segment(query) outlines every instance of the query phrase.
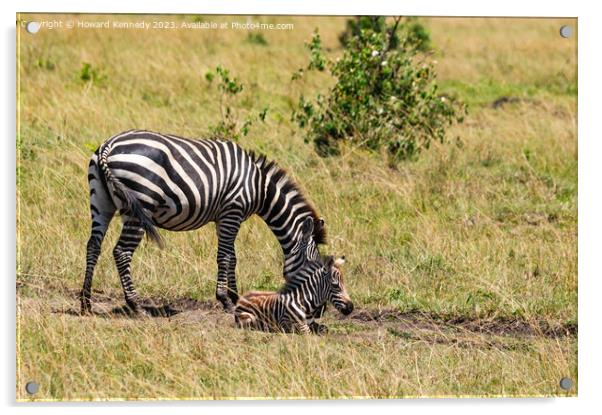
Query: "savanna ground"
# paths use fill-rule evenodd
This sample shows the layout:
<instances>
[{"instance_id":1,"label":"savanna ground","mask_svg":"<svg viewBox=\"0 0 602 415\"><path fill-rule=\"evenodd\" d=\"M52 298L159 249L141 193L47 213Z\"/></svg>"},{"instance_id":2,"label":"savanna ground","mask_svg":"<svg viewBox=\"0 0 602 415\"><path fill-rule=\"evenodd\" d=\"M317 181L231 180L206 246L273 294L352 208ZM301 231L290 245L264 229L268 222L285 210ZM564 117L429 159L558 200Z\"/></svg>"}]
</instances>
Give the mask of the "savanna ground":
<instances>
[{"instance_id":1,"label":"savanna ground","mask_svg":"<svg viewBox=\"0 0 602 415\"><path fill-rule=\"evenodd\" d=\"M391 170L381 156L346 147L340 157L319 158L289 117L300 93L310 97L333 81L320 75L291 84L291 74L308 62L304 43L318 26L328 54L342 53L336 36L344 29L345 18L252 17L253 21L294 23L294 30L261 32L265 43L241 30L42 30L34 36L19 30L18 233L18 349L17 399L24 400L152 399L263 397L289 398L574 395L577 389L577 138L576 38L561 39L558 27L576 20L421 18L431 34L442 91L456 94L469 105L465 122L450 129L448 141ZM237 106L243 115L270 106L265 123L257 122L239 144L267 155L292 172L326 221L330 242L321 252L348 256L344 276L357 310L346 319L329 309L326 320L331 332L321 338L242 331L214 303L216 240L213 224L193 233L163 233L167 243L164 251L145 241L134 256L133 273L138 292L148 299L181 312L168 317L138 318L119 312L123 297L111 253L119 232L119 219L112 222L94 278L93 316L79 317L77 295L82 283L89 226L87 164L92 151L107 137L126 129L143 128L193 137L203 136L219 120L218 91L203 76L219 63L246 85ZM281 283L281 249L267 227L256 217L244 224L237 241L239 290L278 288ZM193 21L193 16L145 16L145 20ZM37 395L27 396L23 385L33 379L41 385ZM569 392L558 388L559 379L568 376L575 384ZM71 16L67 19L107 20L107 16ZM204 20L224 21L248 19L215 16ZM137 21L136 16L119 16L116 20ZM82 76L83 63L90 63L88 76Z\"/></svg>"}]
</instances>

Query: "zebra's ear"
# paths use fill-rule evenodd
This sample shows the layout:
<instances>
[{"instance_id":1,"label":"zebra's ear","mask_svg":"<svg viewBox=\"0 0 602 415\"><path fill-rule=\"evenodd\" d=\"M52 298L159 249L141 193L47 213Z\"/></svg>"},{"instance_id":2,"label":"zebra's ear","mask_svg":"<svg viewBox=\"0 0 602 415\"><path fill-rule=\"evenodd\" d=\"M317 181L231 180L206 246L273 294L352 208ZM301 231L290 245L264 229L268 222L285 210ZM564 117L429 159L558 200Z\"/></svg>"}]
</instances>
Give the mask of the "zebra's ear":
<instances>
[{"instance_id":1,"label":"zebra's ear","mask_svg":"<svg viewBox=\"0 0 602 415\"><path fill-rule=\"evenodd\" d=\"M316 231L317 232L321 232L324 228L325 223L323 218L319 217L321 218L314 219L314 227Z\"/></svg>"},{"instance_id":2,"label":"zebra's ear","mask_svg":"<svg viewBox=\"0 0 602 415\"><path fill-rule=\"evenodd\" d=\"M309 240L310 237L312 237L314 230L314 221L312 217L306 217L303 222L301 226L301 235L303 240Z\"/></svg>"},{"instance_id":3,"label":"zebra's ear","mask_svg":"<svg viewBox=\"0 0 602 415\"><path fill-rule=\"evenodd\" d=\"M334 265L337 269L338 268L342 267L345 263L345 256L342 256L338 258L334 261Z\"/></svg>"}]
</instances>

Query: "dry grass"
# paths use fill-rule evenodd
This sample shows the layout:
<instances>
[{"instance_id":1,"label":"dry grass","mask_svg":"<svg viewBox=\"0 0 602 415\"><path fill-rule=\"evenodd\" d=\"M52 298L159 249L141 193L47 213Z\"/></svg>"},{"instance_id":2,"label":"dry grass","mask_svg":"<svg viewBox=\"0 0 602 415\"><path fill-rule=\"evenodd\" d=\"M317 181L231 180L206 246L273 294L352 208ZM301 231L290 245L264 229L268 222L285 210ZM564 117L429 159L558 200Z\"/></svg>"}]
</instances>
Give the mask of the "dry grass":
<instances>
[{"instance_id":1,"label":"dry grass","mask_svg":"<svg viewBox=\"0 0 602 415\"><path fill-rule=\"evenodd\" d=\"M327 222L330 243L323 252L347 255L346 280L357 307L364 309L386 308L445 319L512 320L569 327L577 324L577 204L576 39L562 40L556 32L563 21L528 19L424 19L435 43L441 83L446 91L457 93L471 106L466 122L450 130L450 143L434 147L416 160L391 171L377 156L347 148L340 158L320 159L290 122L290 111L303 87L306 94L324 88L328 80L322 77L291 85L290 74L306 62L304 43L317 25L330 53L340 53L337 38L345 19L265 17L264 21L293 22L296 30L264 32L268 46L249 43L243 31L44 31L35 36L20 33L20 109L18 187L19 358L16 397L28 400L22 385L33 378L42 385L35 399L400 396L499 395L562 395L557 382L564 375L577 381L577 340L573 334L561 337L447 333L443 342L413 330L390 329L386 324L372 326L330 317L332 333L319 339L236 331L227 315L190 311L171 319L137 319L120 316L83 318L56 310L75 310L75 295L82 282L89 228L86 171L88 159L94 148L110 135L132 127L201 137L218 119L217 95L202 76L218 64L230 69L245 85L240 111L258 111L269 104L268 123L256 125L241 144L276 159L296 177ZM212 224L195 233L166 233L166 250L144 243L133 260L134 279L140 294L169 301L180 298L207 301L214 299L216 241ZM281 252L274 237L259 219L245 223L237 241L239 286L244 290L277 288L281 282ZM117 304L121 302L120 286L110 253L118 235L118 219L109 230L93 284ZM78 79L84 61L99 71L101 81L89 84ZM490 103L505 95L519 100L494 109Z\"/></svg>"}]
</instances>

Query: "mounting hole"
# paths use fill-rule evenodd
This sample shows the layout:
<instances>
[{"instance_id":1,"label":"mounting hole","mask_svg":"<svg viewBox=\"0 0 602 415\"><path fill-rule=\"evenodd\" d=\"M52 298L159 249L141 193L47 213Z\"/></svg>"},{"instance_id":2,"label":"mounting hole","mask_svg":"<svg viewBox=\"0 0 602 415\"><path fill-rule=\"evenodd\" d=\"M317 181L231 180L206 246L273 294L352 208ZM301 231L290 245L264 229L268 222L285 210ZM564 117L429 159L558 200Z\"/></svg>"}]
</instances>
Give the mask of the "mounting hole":
<instances>
[{"instance_id":1,"label":"mounting hole","mask_svg":"<svg viewBox=\"0 0 602 415\"><path fill-rule=\"evenodd\" d=\"M25 386L25 389L28 394L32 395L38 392L39 388L39 386L36 382L32 381L29 381L31 382L27 382Z\"/></svg>"},{"instance_id":2,"label":"mounting hole","mask_svg":"<svg viewBox=\"0 0 602 415\"><path fill-rule=\"evenodd\" d=\"M26 24L26 31L31 34L33 34L37 33L40 29L41 26L39 22L31 21Z\"/></svg>"},{"instance_id":3,"label":"mounting hole","mask_svg":"<svg viewBox=\"0 0 602 415\"><path fill-rule=\"evenodd\" d=\"M562 27L561 25L559 32L561 37L566 38L568 38L572 36L572 34L573 30L571 26L567 25L563 25Z\"/></svg>"},{"instance_id":4,"label":"mounting hole","mask_svg":"<svg viewBox=\"0 0 602 415\"><path fill-rule=\"evenodd\" d=\"M561 379L559 383L561 389L566 390L568 390L572 388L573 383L571 379L566 377L565 377Z\"/></svg>"}]
</instances>

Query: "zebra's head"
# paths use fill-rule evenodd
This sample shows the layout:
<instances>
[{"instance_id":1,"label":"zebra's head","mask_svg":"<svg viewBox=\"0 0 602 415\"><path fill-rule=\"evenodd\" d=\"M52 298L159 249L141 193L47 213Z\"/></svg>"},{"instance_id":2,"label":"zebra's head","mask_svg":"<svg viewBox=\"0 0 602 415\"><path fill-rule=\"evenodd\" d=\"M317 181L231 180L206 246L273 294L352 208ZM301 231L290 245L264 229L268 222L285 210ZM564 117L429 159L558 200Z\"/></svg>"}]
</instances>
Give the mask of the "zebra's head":
<instances>
[{"instance_id":1,"label":"zebra's head","mask_svg":"<svg viewBox=\"0 0 602 415\"><path fill-rule=\"evenodd\" d=\"M334 257L328 257L325 265L326 277L328 280L328 299L342 314L347 315L353 311L354 306L345 288L341 268L345 262L345 256L340 257L335 259Z\"/></svg>"}]
</instances>

